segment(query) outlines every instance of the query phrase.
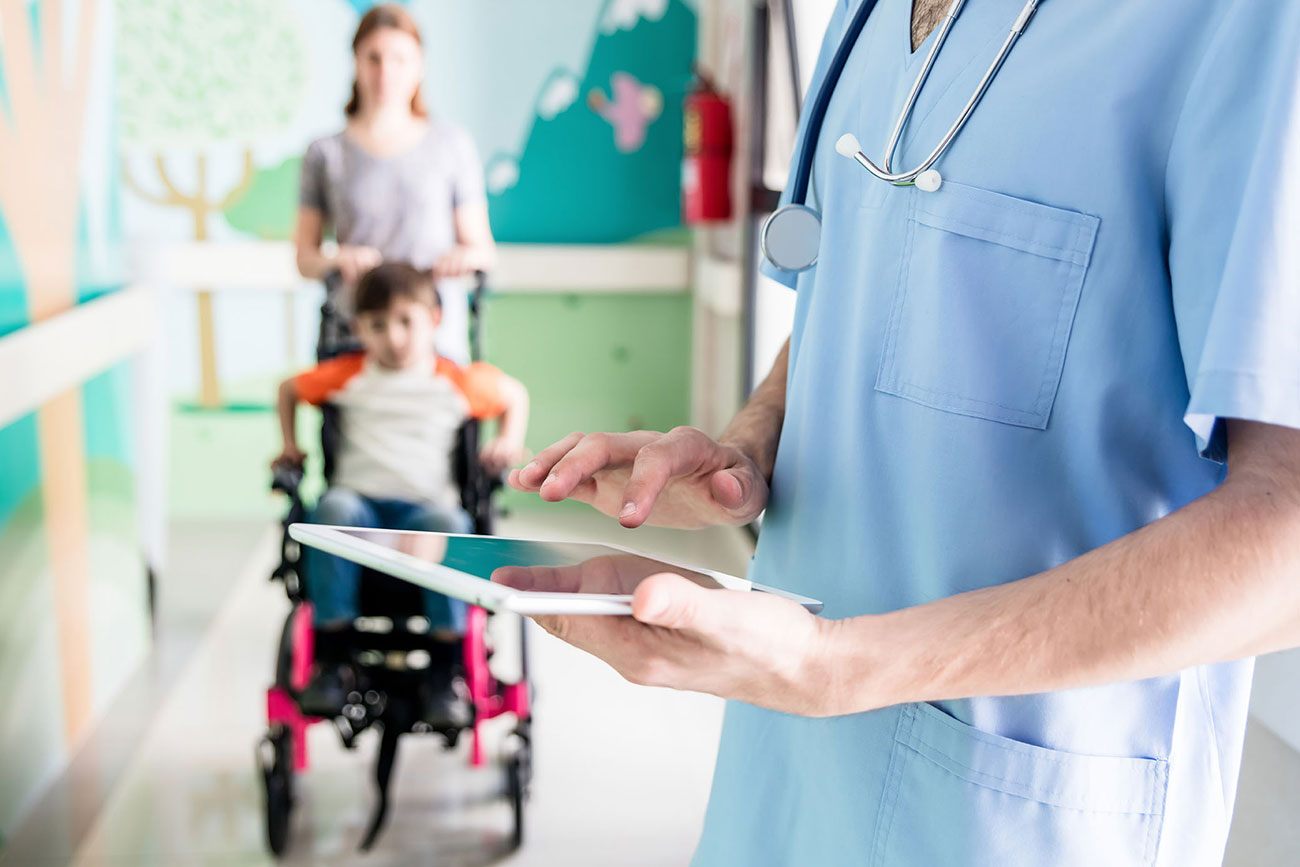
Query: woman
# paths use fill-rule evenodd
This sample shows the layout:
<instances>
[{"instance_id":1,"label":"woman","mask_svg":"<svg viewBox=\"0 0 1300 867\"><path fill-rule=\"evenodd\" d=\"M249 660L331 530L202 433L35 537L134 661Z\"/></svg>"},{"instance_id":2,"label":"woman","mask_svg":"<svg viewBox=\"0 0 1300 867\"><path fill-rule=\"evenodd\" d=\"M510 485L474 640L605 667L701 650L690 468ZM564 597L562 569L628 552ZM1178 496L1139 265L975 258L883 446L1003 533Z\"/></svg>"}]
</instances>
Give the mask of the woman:
<instances>
[{"instance_id":1,"label":"woman","mask_svg":"<svg viewBox=\"0 0 1300 867\"><path fill-rule=\"evenodd\" d=\"M468 360L466 291L463 282L453 279L493 267L495 248L488 219L482 167L470 137L461 129L429 118L420 93L423 65L421 37L411 15L396 5L383 5L370 9L361 19L352 44L357 69L351 99L345 108L347 123L343 131L312 143L304 157L295 238L298 271L306 278L324 280L328 291L317 354L323 358L357 347L349 331L351 293L359 276L382 261L404 261L422 269L433 269L442 295L444 318L436 338L440 353L462 364ZM327 225L339 241L337 252L327 256L320 249Z\"/></svg>"}]
</instances>

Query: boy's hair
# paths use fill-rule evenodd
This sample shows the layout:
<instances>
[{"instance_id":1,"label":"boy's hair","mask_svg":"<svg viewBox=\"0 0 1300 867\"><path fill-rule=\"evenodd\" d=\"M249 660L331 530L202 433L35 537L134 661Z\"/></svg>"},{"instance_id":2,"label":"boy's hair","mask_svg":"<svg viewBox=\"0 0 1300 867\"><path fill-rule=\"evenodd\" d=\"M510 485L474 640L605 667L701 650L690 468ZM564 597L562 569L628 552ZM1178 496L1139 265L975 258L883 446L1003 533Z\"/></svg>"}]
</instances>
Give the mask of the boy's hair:
<instances>
[{"instance_id":1,"label":"boy's hair","mask_svg":"<svg viewBox=\"0 0 1300 867\"><path fill-rule=\"evenodd\" d=\"M354 296L354 314L359 315L366 313L387 311L396 299L409 299L426 305L433 309L441 309L440 296L435 286L432 272L419 270L407 263L393 262L380 264L360 277Z\"/></svg>"}]
</instances>

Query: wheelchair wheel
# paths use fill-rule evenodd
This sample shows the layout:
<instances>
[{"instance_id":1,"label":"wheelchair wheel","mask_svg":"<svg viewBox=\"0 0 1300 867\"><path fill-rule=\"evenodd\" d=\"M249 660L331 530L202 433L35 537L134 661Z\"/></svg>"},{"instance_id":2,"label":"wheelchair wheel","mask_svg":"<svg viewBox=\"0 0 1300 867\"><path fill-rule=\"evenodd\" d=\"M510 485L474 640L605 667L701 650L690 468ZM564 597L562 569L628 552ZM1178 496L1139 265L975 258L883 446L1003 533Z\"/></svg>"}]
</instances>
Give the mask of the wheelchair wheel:
<instances>
[{"instance_id":1,"label":"wheelchair wheel","mask_svg":"<svg viewBox=\"0 0 1300 867\"><path fill-rule=\"evenodd\" d=\"M286 727L274 730L265 737L259 749L259 763L265 786L266 826L268 847L276 856L281 855L287 847L290 818L293 805L293 779L291 733Z\"/></svg>"},{"instance_id":2,"label":"wheelchair wheel","mask_svg":"<svg viewBox=\"0 0 1300 867\"><path fill-rule=\"evenodd\" d=\"M511 844L512 850L520 848L523 842L525 802L528 796L528 790L532 771L530 746L525 729L516 731L518 745L508 756L505 765L507 781L507 792L510 799L513 813L513 830Z\"/></svg>"},{"instance_id":3,"label":"wheelchair wheel","mask_svg":"<svg viewBox=\"0 0 1300 867\"><path fill-rule=\"evenodd\" d=\"M511 841L511 850L521 848L523 841L524 809L525 795L523 777L519 757L514 755L508 760L506 768L508 792L513 811L513 829Z\"/></svg>"},{"instance_id":4,"label":"wheelchair wheel","mask_svg":"<svg viewBox=\"0 0 1300 867\"><path fill-rule=\"evenodd\" d=\"M299 615L296 606L286 618L277 648L277 652L275 668L275 685L287 691L292 689L292 674L293 634L294 620Z\"/></svg>"}]
</instances>

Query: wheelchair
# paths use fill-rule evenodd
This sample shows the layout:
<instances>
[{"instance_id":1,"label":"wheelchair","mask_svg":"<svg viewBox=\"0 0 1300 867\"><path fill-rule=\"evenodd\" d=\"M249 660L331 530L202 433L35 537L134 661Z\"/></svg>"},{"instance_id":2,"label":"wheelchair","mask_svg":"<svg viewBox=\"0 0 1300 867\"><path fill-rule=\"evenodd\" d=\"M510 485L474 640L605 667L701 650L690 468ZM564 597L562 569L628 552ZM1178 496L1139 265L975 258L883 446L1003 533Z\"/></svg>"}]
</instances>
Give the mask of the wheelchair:
<instances>
[{"instance_id":1,"label":"wheelchair","mask_svg":"<svg viewBox=\"0 0 1300 867\"><path fill-rule=\"evenodd\" d=\"M400 738L409 733L439 735L447 749L454 748L465 731L471 736L470 766L485 767L488 750L482 725L488 720L510 713L516 721L498 748L514 820L509 843L512 851L522 845L525 807L531 775L531 688L527 674L526 632L520 627L521 677L518 683L502 683L490 672L489 612L471 605L460 652L472 721L467 726L436 729L422 719L422 689L434 642L423 612L419 587L369 569L362 571L358 618L343 634L343 646L358 678L355 687L329 716L307 714L300 701L316 660L313 608L305 589L312 576L303 572L302 550L288 535L287 527L308 517L301 493L303 468L280 467L273 474L272 489L288 496L289 510L282 520L281 560L270 579L281 581L292 604L278 643L273 684L266 691L267 732L257 745L257 767L264 784L267 844L277 857L286 851L299 774L309 769L306 729L319 722L331 720L345 749L355 749L360 734L373 727L381 733L374 773L377 797L360 850L372 849L383 828L389 807L389 791ZM470 419L461 427L451 463L465 509L473 519L476 533L491 534L493 521L492 494L501 481L489 478L478 463L478 423ZM338 430L338 413L327 406L323 413L322 438L325 480L330 480ZM483 282L481 276L470 300L473 356L478 357L478 318Z\"/></svg>"}]
</instances>

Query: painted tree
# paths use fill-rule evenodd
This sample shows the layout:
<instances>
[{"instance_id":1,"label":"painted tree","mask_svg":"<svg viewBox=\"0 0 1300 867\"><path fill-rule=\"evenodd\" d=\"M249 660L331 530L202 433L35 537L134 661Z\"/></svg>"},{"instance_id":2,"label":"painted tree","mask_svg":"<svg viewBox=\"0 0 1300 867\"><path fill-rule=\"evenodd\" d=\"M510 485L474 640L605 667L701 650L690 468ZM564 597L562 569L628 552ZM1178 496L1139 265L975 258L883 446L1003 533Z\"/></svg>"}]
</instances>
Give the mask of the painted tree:
<instances>
[{"instance_id":1,"label":"painted tree","mask_svg":"<svg viewBox=\"0 0 1300 867\"><path fill-rule=\"evenodd\" d=\"M2 96L8 112L0 111L0 212L15 252L26 293L29 318L34 324L68 309L76 303L76 255L80 190L78 172L84 136L86 105L98 12L97 0L81 0L73 20L66 20L64 0L0 0L0 68L3 72ZM87 607L88 545L87 477L80 391L74 388L50 400L37 413L43 515L53 582L63 691L65 736L71 743L90 721L91 703Z\"/></svg>"},{"instance_id":2,"label":"painted tree","mask_svg":"<svg viewBox=\"0 0 1300 867\"><path fill-rule=\"evenodd\" d=\"M117 103L123 146L136 155L147 155L157 178L149 182L135 176L128 159L123 160L123 177L128 189L150 203L187 210L195 241L208 240L210 219L238 201L255 177L251 145L261 137L289 126L305 82L303 50L298 28L284 0L118 0ZM211 291L198 292L203 405L219 406ZM224 190L213 190L209 180L209 156L231 150L242 151L242 172L237 182ZM193 183L185 190L171 171L183 161L193 168Z\"/></svg>"}]
</instances>

